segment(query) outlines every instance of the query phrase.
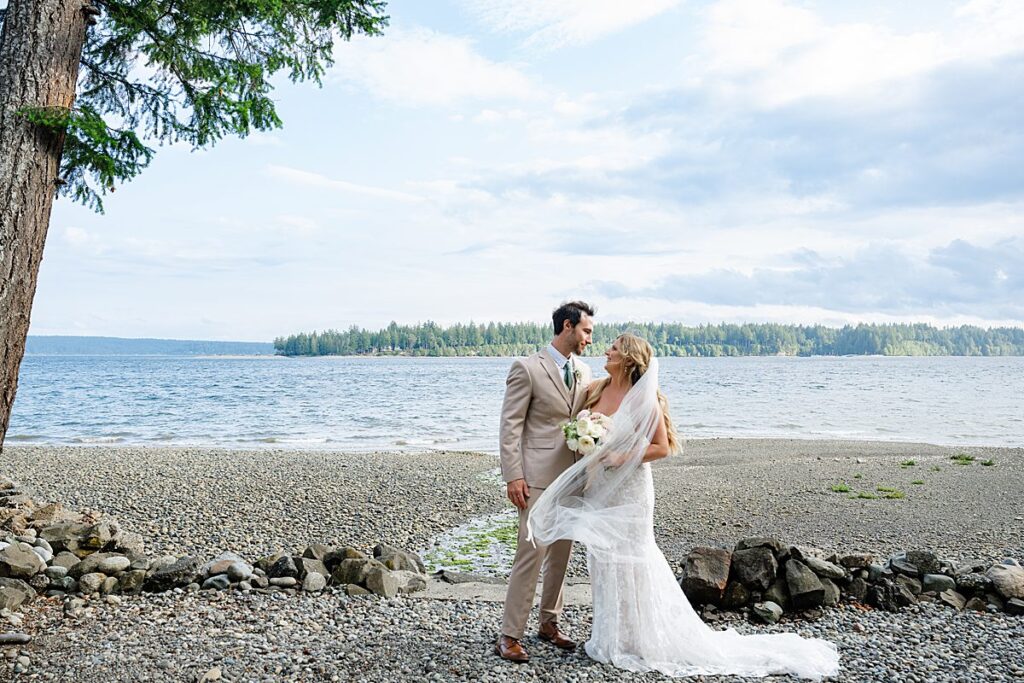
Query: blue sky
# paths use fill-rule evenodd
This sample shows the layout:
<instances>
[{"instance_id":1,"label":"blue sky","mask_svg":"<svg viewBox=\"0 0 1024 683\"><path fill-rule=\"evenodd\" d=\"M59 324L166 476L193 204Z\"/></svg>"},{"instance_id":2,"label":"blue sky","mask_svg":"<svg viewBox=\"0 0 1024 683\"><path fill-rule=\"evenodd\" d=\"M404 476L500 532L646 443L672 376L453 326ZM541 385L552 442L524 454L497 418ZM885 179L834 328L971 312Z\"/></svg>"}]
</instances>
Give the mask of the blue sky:
<instances>
[{"instance_id":1,"label":"blue sky","mask_svg":"<svg viewBox=\"0 0 1024 683\"><path fill-rule=\"evenodd\" d=\"M857 321L921 321L939 324L1024 324L1024 4L1016 0L865 2L538 0L394 1L386 36L341 44L323 89L281 81L275 93L285 128L199 151L165 146L142 176L108 196L102 217L62 199L55 206L33 311L31 333L262 340L302 330L386 325L388 321L544 320L561 299L581 297L595 303L602 320L761 321L838 324Z\"/></svg>"}]
</instances>

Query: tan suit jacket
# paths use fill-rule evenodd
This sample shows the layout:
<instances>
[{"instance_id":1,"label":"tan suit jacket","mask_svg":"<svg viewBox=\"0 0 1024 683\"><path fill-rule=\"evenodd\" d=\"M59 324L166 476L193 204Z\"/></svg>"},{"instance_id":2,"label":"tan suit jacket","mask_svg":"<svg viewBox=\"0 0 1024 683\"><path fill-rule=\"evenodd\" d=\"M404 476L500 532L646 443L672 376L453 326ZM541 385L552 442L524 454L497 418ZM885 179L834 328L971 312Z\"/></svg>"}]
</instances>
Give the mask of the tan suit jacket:
<instances>
[{"instance_id":1,"label":"tan suit jacket","mask_svg":"<svg viewBox=\"0 0 1024 683\"><path fill-rule=\"evenodd\" d=\"M547 349L528 357L514 360L508 374L500 424L500 461L503 480L507 483L522 477L530 488L546 488L566 469L576 462L576 456L567 446L561 427L575 416L582 408L592 373L588 365L575 356L570 359L580 376L570 391L565 385L564 378Z\"/></svg>"}]
</instances>

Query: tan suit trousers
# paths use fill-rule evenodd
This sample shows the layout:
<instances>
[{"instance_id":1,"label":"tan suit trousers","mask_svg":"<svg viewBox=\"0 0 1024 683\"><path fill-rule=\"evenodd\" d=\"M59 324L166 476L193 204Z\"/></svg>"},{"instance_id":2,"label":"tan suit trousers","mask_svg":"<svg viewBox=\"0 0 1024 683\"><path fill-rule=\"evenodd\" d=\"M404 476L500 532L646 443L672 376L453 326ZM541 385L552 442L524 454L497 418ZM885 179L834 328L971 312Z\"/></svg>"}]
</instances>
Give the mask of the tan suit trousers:
<instances>
[{"instance_id":1,"label":"tan suit trousers","mask_svg":"<svg viewBox=\"0 0 1024 683\"><path fill-rule=\"evenodd\" d=\"M564 540L545 546L527 541L527 527L526 523L528 511L543 493L543 489L530 487L526 510L519 510L519 529L516 554L509 580L502 623L502 634L519 640L523 637L534 600L539 573L543 570L543 581L539 620L541 624L549 622L557 623L563 607L563 582L572 547L572 540Z\"/></svg>"}]
</instances>

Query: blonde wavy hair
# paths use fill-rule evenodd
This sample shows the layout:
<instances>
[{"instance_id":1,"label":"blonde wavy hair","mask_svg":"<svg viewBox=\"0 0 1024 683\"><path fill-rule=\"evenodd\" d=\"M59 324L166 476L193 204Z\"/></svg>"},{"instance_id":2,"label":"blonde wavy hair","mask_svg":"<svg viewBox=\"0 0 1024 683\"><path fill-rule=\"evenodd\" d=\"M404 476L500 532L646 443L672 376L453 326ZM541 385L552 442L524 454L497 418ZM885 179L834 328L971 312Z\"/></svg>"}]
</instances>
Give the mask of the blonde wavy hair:
<instances>
[{"instance_id":1,"label":"blonde wavy hair","mask_svg":"<svg viewBox=\"0 0 1024 683\"><path fill-rule=\"evenodd\" d=\"M652 346L642 338L630 333L624 333L617 338L618 348L629 376L631 384L636 384L647 370L654 354ZM658 399L666 426L670 453L678 453L681 449L681 441L670 417L668 401L664 395L658 390ZM586 409L591 409L598 403L603 392L611 382L611 377L607 377L593 384L585 404Z\"/></svg>"}]
</instances>

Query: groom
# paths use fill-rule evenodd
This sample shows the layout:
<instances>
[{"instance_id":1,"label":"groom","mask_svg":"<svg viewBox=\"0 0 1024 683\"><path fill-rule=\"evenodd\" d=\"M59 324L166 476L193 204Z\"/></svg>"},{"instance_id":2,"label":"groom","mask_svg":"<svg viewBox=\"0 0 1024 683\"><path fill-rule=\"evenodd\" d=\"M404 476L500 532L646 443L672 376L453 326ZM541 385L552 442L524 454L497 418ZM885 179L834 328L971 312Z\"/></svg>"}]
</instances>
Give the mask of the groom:
<instances>
[{"instance_id":1,"label":"groom","mask_svg":"<svg viewBox=\"0 0 1024 683\"><path fill-rule=\"evenodd\" d=\"M539 571L544 568L538 637L560 648L573 649L576 644L559 631L557 622L562 610L562 585L572 545L570 540L559 541L548 546L534 545L526 540L528 511L546 487L576 461L568 447L560 426L573 418L582 407L591 377L590 367L577 358L592 341L594 310L583 301L562 304L553 314L554 337L547 348L527 358L514 360L508 374L500 424L500 462L509 500L519 509L519 530L516 553L509 580L501 631L495 650L503 659L525 663L530 657L521 642L533 603Z\"/></svg>"}]
</instances>

